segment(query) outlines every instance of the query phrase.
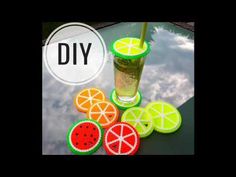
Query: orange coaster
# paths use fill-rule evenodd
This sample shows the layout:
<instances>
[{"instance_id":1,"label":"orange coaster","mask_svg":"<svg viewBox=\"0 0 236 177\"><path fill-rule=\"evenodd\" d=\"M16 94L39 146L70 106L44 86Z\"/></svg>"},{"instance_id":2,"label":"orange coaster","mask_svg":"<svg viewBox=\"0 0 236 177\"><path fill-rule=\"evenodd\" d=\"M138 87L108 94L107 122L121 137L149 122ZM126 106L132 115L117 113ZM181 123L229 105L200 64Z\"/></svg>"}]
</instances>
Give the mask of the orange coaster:
<instances>
[{"instance_id":1,"label":"orange coaster","mask_svg":"<svg viewBox=\"0 0 236 177\"><path fill-rule=\"evenodd\" d=\"M96 88L87 88L85 89L84 89L77 94L74 100L74 103L78 111L86 113L91 106L92 105L100 101L104 101L106 99L105 96L104 92Z\"/></svg>"},{"instance_id":2,"label":"orange coaster","mask_svg":"<svg viewBox=\"0 0 236 177\"><path fill-rule=\"evenodd\" d=\"M115 105L108 101L101 101L96 103L91 106L87 113L87 117L90 119L93 119L97 121L103 128L107 128L111 126L115 123L117 122L119 116L119 112Z\"/></svg>"}]
</instances>

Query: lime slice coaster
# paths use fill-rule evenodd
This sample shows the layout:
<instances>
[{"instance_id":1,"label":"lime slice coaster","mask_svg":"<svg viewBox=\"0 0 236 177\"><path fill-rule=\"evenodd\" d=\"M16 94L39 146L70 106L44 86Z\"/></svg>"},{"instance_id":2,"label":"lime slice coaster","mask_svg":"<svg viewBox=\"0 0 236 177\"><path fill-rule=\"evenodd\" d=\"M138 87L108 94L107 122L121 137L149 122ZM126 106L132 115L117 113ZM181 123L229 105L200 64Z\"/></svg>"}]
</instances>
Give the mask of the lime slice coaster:
<instances>
[{"instance_id":1,"label":"lime slice coaster","mask_svg":"<svg viewBox=\"0 0 236 177\"><path fill-rule=\"evenodd\" d=\"M144 41L143 49L139 47L140 41L140 39L139 38L125 37L127 38L122 38L115 41L111 46L111 51L113 54L114 55L123 59L139 59L145 57L150 51L150 46L148 43Z\"/></svg>"},{"instance_id":2,"label":"lime slice coaster","mask_svg":"<svg viewBox=\"0 0 236 177\"><path fill-rule=\"evenodd\" d=\"M79 121L73 124L69 129L67 135L67 144L69 148L73 153L73 154L80 155L88 155L92 154L98 150L100 148L102 144L103 134L103 130L99 123L93 120L79 120Z\"/></svg>"},{"instance_id":3,"label":"lime slice coaster","mask_svg":"<svg viewBox=\"0 0 236 177\"><path fill-rule=\"evenodd\" d=\"M181 116L178 110L172 105L166 102L160 101L156 101L158 102L152 102L147 105L145 109L147 110L147 111L151 116L153 121L154 129L159 132L164 133L171 133L175 131L180 127L182 120Z\"/></svg>"},{"instance_id":4,"label":"lime slice coaster","mask_svg":"<svg viewBox=\"0 0 236 177\"><path fill-rule=\"evenodd\" d=\"M152 120L152 118L149 114L144 108L138 107L132 107L134 108L127 109L123 114L121 118L121 121L124 122L131 124L136 129L139 134L141 138L143 138L148 136L153 132L154 128Z\"/></svg>"},{"instance_id":5,"label":"lime slice coaster","mask_svg":"<svg viewBox=\"0 0 236 177\"><path fill-rule=\"evenodd\" d=\"M139 106L141 103L142 99L142 95L140 91L138 91L136 97L134 101L129 103L123 102L121 102L118 98L116 94L115 90L114 88L110 95L110 99L119 109L124 110L125 110L132 107Z\"/></svg>"}]
</instances>

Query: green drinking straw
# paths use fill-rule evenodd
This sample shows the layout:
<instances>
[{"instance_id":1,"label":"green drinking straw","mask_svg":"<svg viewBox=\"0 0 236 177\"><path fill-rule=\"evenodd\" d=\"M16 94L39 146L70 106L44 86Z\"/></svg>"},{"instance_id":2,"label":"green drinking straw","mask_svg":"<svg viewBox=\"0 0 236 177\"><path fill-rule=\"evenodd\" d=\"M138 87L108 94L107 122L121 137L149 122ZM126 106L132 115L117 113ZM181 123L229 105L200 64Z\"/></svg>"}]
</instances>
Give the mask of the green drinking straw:
<instances>
[{"instance_id":1,"label":"green drinking straw","mask_svg":"<svg viewBox=\"0 0 236 177\"><path fill-rule=\"evenodd\" d=\"M140 43L139 47L142 48L143 48L143 46L146 34L147 30L147 22L144 22L142 26L141 36Z\"/></svg>"}]
</instances>

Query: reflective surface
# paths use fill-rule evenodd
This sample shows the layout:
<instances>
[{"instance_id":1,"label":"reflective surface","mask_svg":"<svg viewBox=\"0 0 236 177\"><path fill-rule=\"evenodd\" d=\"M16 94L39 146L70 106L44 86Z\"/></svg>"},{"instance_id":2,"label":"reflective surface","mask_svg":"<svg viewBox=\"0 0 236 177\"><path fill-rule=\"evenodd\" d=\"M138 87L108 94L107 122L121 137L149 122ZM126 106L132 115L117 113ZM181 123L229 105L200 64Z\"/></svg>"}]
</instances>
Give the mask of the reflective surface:
<instances>
[{"instance_id":1,"label":"reflective surface","mask_svg":"<svg viewBox=\"0 0 236 177\"><path fill-rule=\"evenodd\" d=\"M145 107L148 102L161 99L179 107L185 103L194 96L194 33L175 26L169 23L149 23L146 41L151 43L151 51L147 58L144 66L140 84L140 89L143 95L143 100L141 106ZM79 119L86 118L85 114L78 112L73 105L73 99L77 92L84 88L91 87L98 87L105 91L107 98L114 87L114 82L113 57L110 52L105 66L101 74L94 81L82 86L70 86L62 84L53 78L48 72L44 64L43 65L43 149L43 154L71 154L66 144L66 133L71 124ZM194 136L193 111L193 104L181 108L185 113L183 117L183 124L180 130L170 135L161 135L154 131L151 136L145 139L141 139L141 146L138 154L193 154L193 140ZM113 41L126 36L133 37L139 37L141 28L141 23L121 23L98 30L105 42L108 48ZM102 147L94 154L106 154Z\"/></svg>"}]
</instances>

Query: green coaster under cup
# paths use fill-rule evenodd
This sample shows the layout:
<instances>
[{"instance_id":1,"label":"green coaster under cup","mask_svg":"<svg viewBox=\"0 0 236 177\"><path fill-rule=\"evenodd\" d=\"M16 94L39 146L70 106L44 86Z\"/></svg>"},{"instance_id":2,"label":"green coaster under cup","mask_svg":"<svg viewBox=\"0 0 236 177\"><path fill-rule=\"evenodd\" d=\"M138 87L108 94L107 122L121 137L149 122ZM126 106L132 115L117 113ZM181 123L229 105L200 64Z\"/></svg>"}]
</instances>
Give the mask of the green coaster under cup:
<instances>
[{"instance_id":1,"label":"green coaster under cup","mask_svg":"<svg viewBox=\"0 0 236 177\"><path fill-rule=\"evenodd\" d=\"M140 91L138 91L136 97L134 101L130 103L125 103L120 101L117 96L115 90L116 89L113 89L110 95L110 99L119 109L124 110L125 110L132 107L139 106L141 104L142 100L142 95Z\"/></svg>"}]
</instances>

